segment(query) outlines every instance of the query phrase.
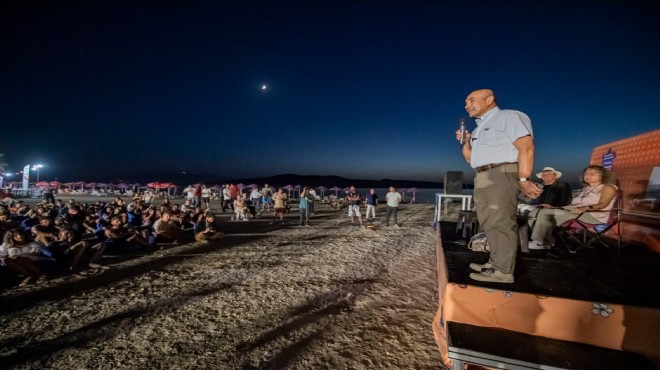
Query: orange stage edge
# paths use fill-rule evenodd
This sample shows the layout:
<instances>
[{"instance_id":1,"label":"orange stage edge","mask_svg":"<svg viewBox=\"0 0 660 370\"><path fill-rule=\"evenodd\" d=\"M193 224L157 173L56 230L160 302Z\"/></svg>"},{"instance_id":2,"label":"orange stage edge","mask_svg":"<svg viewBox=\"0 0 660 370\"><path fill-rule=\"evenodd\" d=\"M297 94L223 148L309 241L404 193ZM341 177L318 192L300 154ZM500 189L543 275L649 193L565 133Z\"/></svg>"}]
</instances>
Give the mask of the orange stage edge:
<instances>
[{"instance_id":1,"label":"orange stage edge","mask_svg":"<svg viewBox=\"0 0 660 370\"><path fill-rule=\"evenodd\" d=\"M548 296L542 296L505 290L489 289L472 285L459 285L448 281L448 272L439 231L436 235L436 248L438 269L439 305L432 325L435 339L444 363L448 366L451 362L448 349L451 344L451 334L446 327L448 322L463 323L482 327L499 328L532 335L579 343L640 354L656 364L660 364L659 350L660 346L660 309L639 307L603 302L591 302Z\"/></svg>"}]
</instances>

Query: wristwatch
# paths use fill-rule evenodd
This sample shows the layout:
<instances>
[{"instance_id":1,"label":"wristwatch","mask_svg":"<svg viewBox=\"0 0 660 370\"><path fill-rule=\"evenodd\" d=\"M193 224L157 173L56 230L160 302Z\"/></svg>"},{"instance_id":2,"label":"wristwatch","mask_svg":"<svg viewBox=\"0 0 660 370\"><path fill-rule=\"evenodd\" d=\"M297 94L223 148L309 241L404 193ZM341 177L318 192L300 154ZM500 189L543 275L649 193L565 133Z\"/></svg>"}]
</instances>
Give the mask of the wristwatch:
<instances>
[{"instance_id":1,"label":"wristwatch","mask_svg":"<svg viewBox=\"0 0 660 370\"><path fill-rule=\"evenodd\" d=\"M530 181L530 178L524 177L520 177L518 180L518 182L525 182Z\"/></svg>"}]
</instances>

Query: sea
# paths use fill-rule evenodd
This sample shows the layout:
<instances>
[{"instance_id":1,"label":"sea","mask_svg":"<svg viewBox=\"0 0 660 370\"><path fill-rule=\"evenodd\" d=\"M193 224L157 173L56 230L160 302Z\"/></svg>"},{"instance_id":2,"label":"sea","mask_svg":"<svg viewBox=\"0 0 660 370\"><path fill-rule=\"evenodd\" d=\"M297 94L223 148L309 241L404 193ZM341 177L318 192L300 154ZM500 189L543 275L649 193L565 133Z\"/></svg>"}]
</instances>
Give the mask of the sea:
<instances>
[{"instance_id":1,"label":"sea","mask_svg":"<svg viewBox=\"0 0 660 370\"><path fill-rule=\"evenodd\" d=\"M417 189L414 195L415 197L415 203L420 204L435 204L435 193L443 193L443 188L424 188L422 189ZM378 199L384 202L386 194L390 190L387 188L375 188ZM413 193L397 189L401 194L403 198L403 202L407 203L411 201L413 197ZM370 188L355 188L363 197L369 192ZM471 189L464 189L462 193L471 195L473 190ZM335 192L326 190L323 195L327 196L330 194L334 195ZM339 190L337 193L338 197L342 197L346 194ZM317 194L321 194L317 189Z\"/></svg>"}]
</instances>

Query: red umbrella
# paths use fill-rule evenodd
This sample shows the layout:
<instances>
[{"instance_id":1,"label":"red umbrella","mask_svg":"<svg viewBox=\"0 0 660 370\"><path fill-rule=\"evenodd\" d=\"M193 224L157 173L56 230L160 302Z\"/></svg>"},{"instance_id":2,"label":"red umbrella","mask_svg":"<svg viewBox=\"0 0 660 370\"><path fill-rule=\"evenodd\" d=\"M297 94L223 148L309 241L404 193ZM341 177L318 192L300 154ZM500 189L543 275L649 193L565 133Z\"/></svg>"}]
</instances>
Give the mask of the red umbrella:
<instances>
[{"instance_id":1,"label":"red umbrella","mask_svg":"<svg viewBox=\"0 0 660 370\"><path fill-rule=\"evenodd\" d=\"M49 183L51 184L50 185L54 187L58 187L59 188L62 184L61 182L57 181L53 181Z\"/></svg>"},{"instance_id":2,"label":"red umbrella","mask_svg":"<svg viewBox=\"0 0 660 370\"><path fill-rule=\"evenodd\" d=\"M50 183L46 181L39 181L41 182L37 182L36 185L38 187L43 187L50 186Z\"/></svg>"}]
</instances>

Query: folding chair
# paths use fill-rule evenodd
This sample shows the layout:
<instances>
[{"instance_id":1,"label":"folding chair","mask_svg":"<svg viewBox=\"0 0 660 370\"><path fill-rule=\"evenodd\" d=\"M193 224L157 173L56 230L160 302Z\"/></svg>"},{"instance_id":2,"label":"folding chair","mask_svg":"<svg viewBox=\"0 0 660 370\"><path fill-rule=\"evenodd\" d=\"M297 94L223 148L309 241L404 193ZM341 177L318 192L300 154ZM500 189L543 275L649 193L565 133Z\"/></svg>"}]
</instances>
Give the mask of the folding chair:
<instances>
[{"instance_id":1,"label":"folding chair","mask_svg":"<svg viewBox=\"0 0 660 370\"><path fill-rule=\"evenodd\" d=\"M575 219L569 220L559 226L557 236L567 248L570 253L574 254L583 247L599 244L611 249L605 234L618 225L618 230L616 231L617 253L620 249L621 245L621 236L622 232L620 227L621 197L619 193L617 196L615 206L610 212L609 218L606 223L590 223L580 219L585 214L589 212L603 212L598 210L584 212ZM576 245L572 249L571 245Z\"/></svg>"}]
</instances>

